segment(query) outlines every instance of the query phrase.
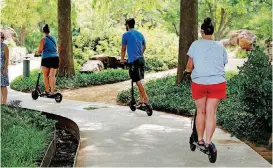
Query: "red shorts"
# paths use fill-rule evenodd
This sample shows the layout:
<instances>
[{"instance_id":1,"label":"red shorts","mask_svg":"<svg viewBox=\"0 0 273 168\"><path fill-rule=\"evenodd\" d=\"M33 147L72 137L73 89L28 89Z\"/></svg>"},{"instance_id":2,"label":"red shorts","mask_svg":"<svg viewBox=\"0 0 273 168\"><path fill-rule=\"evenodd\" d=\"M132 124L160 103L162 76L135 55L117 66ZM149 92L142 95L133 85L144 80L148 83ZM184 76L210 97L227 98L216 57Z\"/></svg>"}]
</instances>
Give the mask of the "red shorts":
<instances>
[{"instance_id":1,"label":"red shorts","mask_svg":"<svg viewBox=\"0 0 273 168\"><path fill-rule=\"evenodd\" d=\"M201 84L197 84L193 82L192 82L191 86L192 94L193 99L199 99L204 97L211 98L222 99L226 98L226 82L221 83L219 84L205 85Z\"/></svg>"}]
</instances>

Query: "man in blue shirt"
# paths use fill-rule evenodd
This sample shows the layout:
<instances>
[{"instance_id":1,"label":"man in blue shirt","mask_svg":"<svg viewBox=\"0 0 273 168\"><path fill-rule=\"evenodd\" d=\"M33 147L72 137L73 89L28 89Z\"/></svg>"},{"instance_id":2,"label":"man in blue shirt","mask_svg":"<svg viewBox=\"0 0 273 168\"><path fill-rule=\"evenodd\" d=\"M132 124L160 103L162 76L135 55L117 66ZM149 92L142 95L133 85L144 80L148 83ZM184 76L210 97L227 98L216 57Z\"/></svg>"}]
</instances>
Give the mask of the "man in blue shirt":
<instances>
[{"instance_id":1,"label":"man in blue shirt","mask_svg":"<svg viewBox=\"0 0 273 168\"><path fill-rule=\"evenodd\" d=\"M129 74L133 82L136 82L140 95L139 103L140 107L144 103L150 107L149 101L144 87L143 86L141 80L144 79L145 63L144 57L143 54L146 48L146 43L143 35L139 32L134 29L135 24L135 20L132 18L126 20L126 24L125 24L127 32L123 34L122 39L121 59L121 63L123 64L125 55L127 49L129 68Z\"/></svg>"}]
</instances>

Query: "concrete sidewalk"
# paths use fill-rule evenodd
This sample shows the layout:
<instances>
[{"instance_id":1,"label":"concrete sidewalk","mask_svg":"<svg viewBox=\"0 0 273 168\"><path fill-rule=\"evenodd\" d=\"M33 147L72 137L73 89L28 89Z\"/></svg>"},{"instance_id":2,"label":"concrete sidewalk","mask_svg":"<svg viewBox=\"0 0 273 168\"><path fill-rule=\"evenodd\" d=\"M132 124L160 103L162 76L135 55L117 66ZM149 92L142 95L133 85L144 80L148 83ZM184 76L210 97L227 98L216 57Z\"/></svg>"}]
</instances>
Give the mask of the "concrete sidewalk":
<instances>
[{"instance_id":1,"label":"concrete sidewalk","mask_svg":"<svg viewBox=\"0 0 273 168\"><path fill-rule=\"evenodd\" d=\"M35 101L31 99L31 95L14 91L10 91L8 96L9 100L21 100L24 108L39 110L64 116L71 119L77 123L80 129L81 135L81 145L77 161L77 167L89 167L93 166L98 167L155 167L199 167L203 166L214 167L271 167L271 165L247 145L226 133L220 129L216 129L213 140L217 146L218 152L218 158L215 164L210 163L207 156L198 151L192 152L189 147L189 137L191 133L191 121L189 118L168 114L161 112L154 112L153 116L149 117L142 111L131 112L128 107L114 105L66 100L59 104L53 100L41 98ZM95 110L86 110L83 108L92 106L100 108Z\"/></svg>"}]
</instances>

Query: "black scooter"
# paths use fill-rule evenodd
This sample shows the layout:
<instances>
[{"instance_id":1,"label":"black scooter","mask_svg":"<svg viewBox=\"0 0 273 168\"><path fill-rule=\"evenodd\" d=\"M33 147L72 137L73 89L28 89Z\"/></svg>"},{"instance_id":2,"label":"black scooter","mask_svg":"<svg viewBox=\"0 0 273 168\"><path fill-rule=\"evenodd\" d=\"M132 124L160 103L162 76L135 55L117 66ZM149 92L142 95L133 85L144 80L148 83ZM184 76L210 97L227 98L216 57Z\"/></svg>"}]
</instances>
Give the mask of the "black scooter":
<instances>
[{"instance_id":1,"label":"black scooter","mask_svg":"<svg viewBox=\"0 0 273 168\"><path fill-rule=\"evenodd\" d=\"M195 123L196 121L197 110L196 112L195 110L195 114L193 120L192 134L191 134L189 142L190 143L190 147L191 151L195 151L196 149L196 148L205 154L208 155L209 160L211 163L215 163L217 159L217 150L215 151L213 151L213 149L205 147L202 147L198 145L198 137Z\"/></svg>"},{"instance_id":2,"label":"black scooter","mask_svg":"<svg viewBox=\"0 0 273 168\"><path fill-rule=\"evenodd\" d=\"M192 120L193 120L192 125L192 133L189 140L190 146L191 151L195 151L196 149L196 148L200 151L207 155L208 155L209 160L211 163L215 163L217 159L217 150L215 151L213 151L213 149L198 145L198 136L196 128L196 122L197 110L195 110L195 112L194 116ZM191 76L190 78L191 73L187 72L184 73L184 78L186 82L191 82Z\"/></svg>"},{"instance_id":3,"label":"black scooter","mask_svg":"<svg viewBox=\"0 0 273 168\"><path fill-rule=\"evenodd\" d=\"M135 111L137 109L144 111L146 111L146 112L148 116L152 116L153 112L153 110L150 106L145 104L144 106L139 106L141 107L137 108L137 103L135 98L134 95L133 81L131 81L131 100L129 104L130 109L133 111Z\"/></svg>"},{"instance_id":4,"label":"black scooter","mask_svg":"<svg viewBox=\"0 0 273 168\"><path fill-rule=\"evenodd\" d=\"M63 97L61 93L58 92L54 94L50 94L42 93L41 88L39 82L41 74L41 68L38 75L38 79L37 80L35 89L33 90L31 95L33 99L33 100L37 100L39 96L40 97L55 99L56 102L59 103L62 101L62 97ZM33 56L38 57L41 55L36 55L36 54Z\"/></svg>"}]
</instances>

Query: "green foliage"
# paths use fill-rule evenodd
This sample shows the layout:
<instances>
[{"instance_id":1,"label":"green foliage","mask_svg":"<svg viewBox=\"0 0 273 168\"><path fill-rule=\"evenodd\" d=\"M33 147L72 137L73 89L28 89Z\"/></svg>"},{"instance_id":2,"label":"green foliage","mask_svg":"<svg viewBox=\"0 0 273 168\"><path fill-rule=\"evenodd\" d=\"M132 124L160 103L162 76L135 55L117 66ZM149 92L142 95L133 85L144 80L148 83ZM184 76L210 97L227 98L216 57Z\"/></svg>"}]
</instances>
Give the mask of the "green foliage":
<instances>
[{"instance_id":1,"label":"green foliage","mask_svg":"<svg viewBox=\"0 0 273 168\"><path fill-rule=\"evenodd\" d=\"M235 17L232 23L231 28L236 29L245 29L254 30L256 35L261 39L272 39L272 1L270 0L254 1L250 0L246 0L242 2L246 4L245 5L244 8L247 9L247 13L239 17Z\"/></svg>"},{"instance_id":2,"label":"green foliage","mask_svg":"<svg viewBox=\"0 0 273 168\"><path fill-rule=\"evenodd\" d=\"M219 105L217 117L218 123L238 137L244 138L258 143L267 144L272 131L272 104L271 106L272 98L272 92L271 88L272 86L272 69L268 63L268 59L263 53L263 49L258 47L249 55L248 60L240 70L238 75L234 76L228 83L228 99L225 100Z\"/></svg>"},{"instance_id":3,"label":"green foliage","mask_svg":"<svg viewBox=\"0 0 273 168\"><path fill-rule=\"evenodd\" d=\"M252 19L250 19L249 24L249 29L254 30L255 30L255 34L261 39L271 39L272 41L272 5L268 6L262 6L258 14L252 14L254 15Z\"/></svg>"},{"instance_id":4,"label":"green foliage","mask_svg":"<svg viewBox=\"0 0 273 168\"><path fill-rule=\"evenodd\" d=\"M264 49L257 46L254 51L249 54L248 60L240 70L239 72L240 82L240 87L241 91L240 97L244 104L244 110L254 115L261 120L265 121L269 125L267 125L270 131L272 127L272 67L269 63L268 57L263 53Z\"/></svg>"},{"instance_id":5,"label":"green foliage","mask_svg":"<svg viewBox=\"0 0 273 168\"><path fill-rule=\"evenodd\" d=\"M35 31L31 32L33 33L30 33L26 36L25 45L26 48L28 53L35 53L38 49L39 43L42 37L42 33L38 30Z\"/></svg>"},{"instance_id":6,"label":"green foliage","mask_svg":"<svg viewBox=\"0 0 273 168\"><path fill-rule=\"evenodd\" d=\"M237 59L238 58L247 58L248 54L247 55L247 51L243 50L239 50L241 51L237 51L235 55Z\"/></svg>"},{"instance_id":7,"label":"green foliage","mask_svg":"<svg viewBox=\"0 0 273 168\"><path fill-rule=\"evenodd\" d=\"M113 83L124 81L129 79L129 75L127 70L117 69L109 69L101 72L89 73L88 74L82 73L77 72L75 76L71 77L59 77L57 78L56 87L58 90L65 89L71 89L80 87L84 87L92 85L99 85ZM36 84L38 74L38 70L36 70L31 72L30 77L24 78L21 75L11 82L11 88L18 91L28 92L34 89ZM43 88L43 78L41 75L40 82L40 84Z\"/></svg>"},{"instance_id":8,"label":"green foliage","mask_svg":"<svg viewBox=\"0 0 273 168\"><path fill-rule=\"evenodd\" d=\"M146 91L148 95L154 109L158 110L167 111L171 113L183 115L191 115L195 107L193 101L190 97L191 97L190 85L185 83L178 85L175 84L175 77L167 77L157 80L153 80L148 82L145 86ZM130 90L126 90L128 91L123 91L117 95L117 101L123 104L128 104L131 98L130 97ZM137 89L135 87L135 91L136 95L135 96L139 97Z\"/></svg>"},{"instance_id":9,"label":"green foliage","mask_svg":"<svg viewBox=\"0 0 273 168\"><path fill-rule=\"evenodd\" d=\"M46 117L35 111L27 110L19 108L11 107L5 105L1 105L1 141L2 145L1 148L2 152L1 159L1 165L4 167L29 167L40 166L35 162L41 158L43 153L44 153L53 137L53 127L55 123L54 121L46 119Z\"/></svg>"}]
</instances>

